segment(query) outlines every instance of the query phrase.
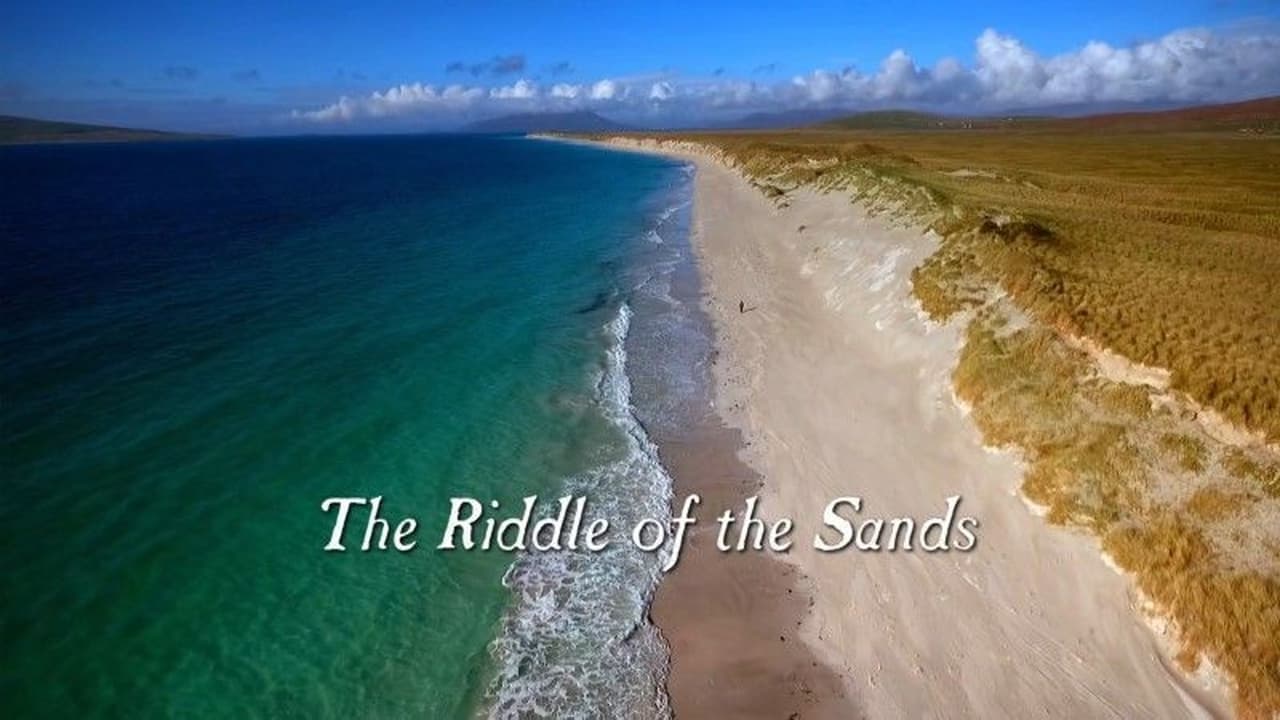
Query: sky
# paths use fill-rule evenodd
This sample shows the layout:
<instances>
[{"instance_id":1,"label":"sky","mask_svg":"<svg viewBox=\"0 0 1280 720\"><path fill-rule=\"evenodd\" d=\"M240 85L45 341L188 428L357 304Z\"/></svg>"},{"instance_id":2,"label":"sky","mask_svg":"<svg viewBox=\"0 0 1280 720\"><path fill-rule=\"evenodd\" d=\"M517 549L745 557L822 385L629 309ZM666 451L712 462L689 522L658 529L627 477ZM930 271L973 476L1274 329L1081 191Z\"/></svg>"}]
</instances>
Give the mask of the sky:
<instances>
[{"instance_id":1,"label":"sky","mask_svg":"<svg viewBox=\"0 0 1280 720\"><path fill-rule=\"evenodd\" d=\"M147 0L14 3L0 15L0 113L161 129L263 134L451 129L473 120L520 112L592 110L622 122L665 128L723 122L752 113L831 108L865 109L906 107L956 113L1079 109L1231 101L1280 93L1280 3L1275 0L1077 0L1073 2L829 2L649 0L645 2L330 2L292 3L233 0L204 4Z\"/></svg>"}]
</instances>

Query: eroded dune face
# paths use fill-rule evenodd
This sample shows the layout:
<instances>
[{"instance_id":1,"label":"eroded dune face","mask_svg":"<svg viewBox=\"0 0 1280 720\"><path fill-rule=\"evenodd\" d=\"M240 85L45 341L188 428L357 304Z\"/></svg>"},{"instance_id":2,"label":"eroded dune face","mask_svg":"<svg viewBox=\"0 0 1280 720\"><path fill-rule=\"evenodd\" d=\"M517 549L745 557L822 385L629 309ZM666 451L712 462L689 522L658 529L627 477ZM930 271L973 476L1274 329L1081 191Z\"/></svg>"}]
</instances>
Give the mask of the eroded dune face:
<instances>
[{"instance_id":1,"label":"eroded dune face","mask_svg":"<svg viewBox=\"0 0 1280 720\"><path fill-rule=\"evenodd\" d=\"M800 546L787 555L811 580L815 602L803 628L805 638L842 677L850 699L870 717L925 716L947 707L947 715L1188 716L1218 708L1219 696L1183 688L1162 662L1157 640L1135 610L1129 583L1105 564L1093 540L1044 525L1018 494L1022 468L1014 456L989 450L951 391L950 377L962 339L959 328L928 323L910 293L910 272L936 248L937 237L866 214L845 195L792 191L783 204L769 202L738 174L700 154L696 209L697 243L722 352L716 370L720 411L749 440L743 456L764 478L763 509L773 516L795 518L799 537L817 532L823 506L839 495L858 495L887 514L928 517L948 495L959 494L980 525L978 548L969 553L928 555L863 552L820 553ZM739 298L759 309L746 315L736 312Z\"/></svg>"}]
</instances>

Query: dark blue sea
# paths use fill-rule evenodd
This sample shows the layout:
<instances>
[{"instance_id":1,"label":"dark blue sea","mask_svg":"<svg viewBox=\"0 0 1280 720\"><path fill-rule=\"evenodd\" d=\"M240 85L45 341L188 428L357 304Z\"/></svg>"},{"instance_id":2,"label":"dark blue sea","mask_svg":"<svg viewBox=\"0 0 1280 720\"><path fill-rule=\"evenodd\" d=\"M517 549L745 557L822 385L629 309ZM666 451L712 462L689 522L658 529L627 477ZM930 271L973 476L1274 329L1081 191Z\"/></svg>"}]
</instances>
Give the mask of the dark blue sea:
<instances>
[{"instance_id":1,"label":"dark blue sea","mask_svg":"<svg viewBox=\"0 0 1280 720\"><path fill-rule=\"evenodd\" d=\"M690 309L670 293L671 277L689 272L688 229L691 169L660 158L515 137L386 136L0 147L0 331L3 494L0 498L0 560L5 570L3 689L7 717L359 718L665 715L666 647L646 616L660 557L617 542L602 554L436 551L452 496L469 496L515 508L524 495L587 494L594 512L621 527L641 517L667 518L672 484L636 411L642 404L658 422L696 375L703 341L688 329ZM319 505L331 496L381 497L384 516L419 519L418 548L408 553L323 552L335 518ZM347 544L359 546L363 516L357 514Z\"/></svg>"}]
</instances>

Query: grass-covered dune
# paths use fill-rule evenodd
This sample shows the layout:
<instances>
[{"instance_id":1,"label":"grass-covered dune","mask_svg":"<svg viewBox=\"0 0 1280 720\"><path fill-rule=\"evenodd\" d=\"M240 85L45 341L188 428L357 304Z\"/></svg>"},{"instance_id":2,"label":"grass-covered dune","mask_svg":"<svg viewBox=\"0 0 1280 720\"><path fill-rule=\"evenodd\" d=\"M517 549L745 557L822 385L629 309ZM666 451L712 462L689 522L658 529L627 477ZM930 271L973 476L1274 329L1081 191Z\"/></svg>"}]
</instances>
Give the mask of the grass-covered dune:
<instances>
[{"instance_id":1,"label":"grass-covered dune","mask_svg":"<svg viewBox=\"0 0 1280 720\"><path fill-rule=\"evenodd\" d=\"M966 341L952 379L989 443L1019 448L1029 464L1023 493L1045 508L1050 521L1092 531L1115 562L1131 573L1158 615L1171 620L1180 643L1179 662L1190 672L1207 659L1233 680L1241 717L1271 717L1280 712L1280 258L1280 135L1255 131L1280 118L1280 104L1269 101L1248 108L1204 109L1137 121L1088 119L1058 130L1039 128L831 130L657 136L698 143L736 166L779 203L800 185L847 193L873 210L897 213L932 227L941 239L939 249L913 273L913 289L923 308L936 320L964 322Z\"/></svg>"},{"instance_id":2,"label":"grass-covered dune","mask_svg":"<svg viewBox=\"0 0 1280 720\"><path fill-rule=\"evenodd\" d=\"M1139 363L1170 369L1172 386L1240 425L1280 442L1280 259L1280 140L1218 135L1141 134L1137 135L974 133L959 132L848 137L833 133L806 133L760 141L732 138L726 147L742 153L750 165L773 177L774 164L787 167L785 182L810 182L833 172L856 184L862 174L920 191L920 200L947 210L935 223L952 242L917 289L929 312L946 315L977 300L944 292L938 282L980 260L985 280L996 280L1026 309L1067 332L1091 338Z\"/></svg>"}]
</instances>

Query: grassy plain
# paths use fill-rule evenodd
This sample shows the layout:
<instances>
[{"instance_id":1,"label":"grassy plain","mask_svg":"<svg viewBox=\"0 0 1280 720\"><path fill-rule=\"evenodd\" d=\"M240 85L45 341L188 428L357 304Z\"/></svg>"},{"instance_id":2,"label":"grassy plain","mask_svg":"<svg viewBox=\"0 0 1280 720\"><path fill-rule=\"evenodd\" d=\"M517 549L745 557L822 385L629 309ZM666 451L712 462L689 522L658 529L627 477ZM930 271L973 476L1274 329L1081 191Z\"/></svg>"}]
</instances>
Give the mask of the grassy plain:
<instances>
[{"instance_id":1,"label":"grassy plain","mask_svg":"<svg viewBox=\"0 0 1280 720\"><path fill-rule=\"evenodd\" d=\"M703 144L739 168L778 203L804 184L847 193L873 210L897 213L930 225L941 236L940 248L913 273L913 290L932 318L966 322L966 342L952 379L990 444L1020 448L1029 463L1023 490L1055 522L1093 531L1110 557L1130 573L1158 614L1173 621L1181 647L1176 659L1190 672L1206 658L1233 679L1241 718L1280 715L1280 324L1280 137L1264 123L1197 133L1145 117L1137 132L1113 123L925 130L840 129L657 136Z\"/></svg>"}]
</instances>

